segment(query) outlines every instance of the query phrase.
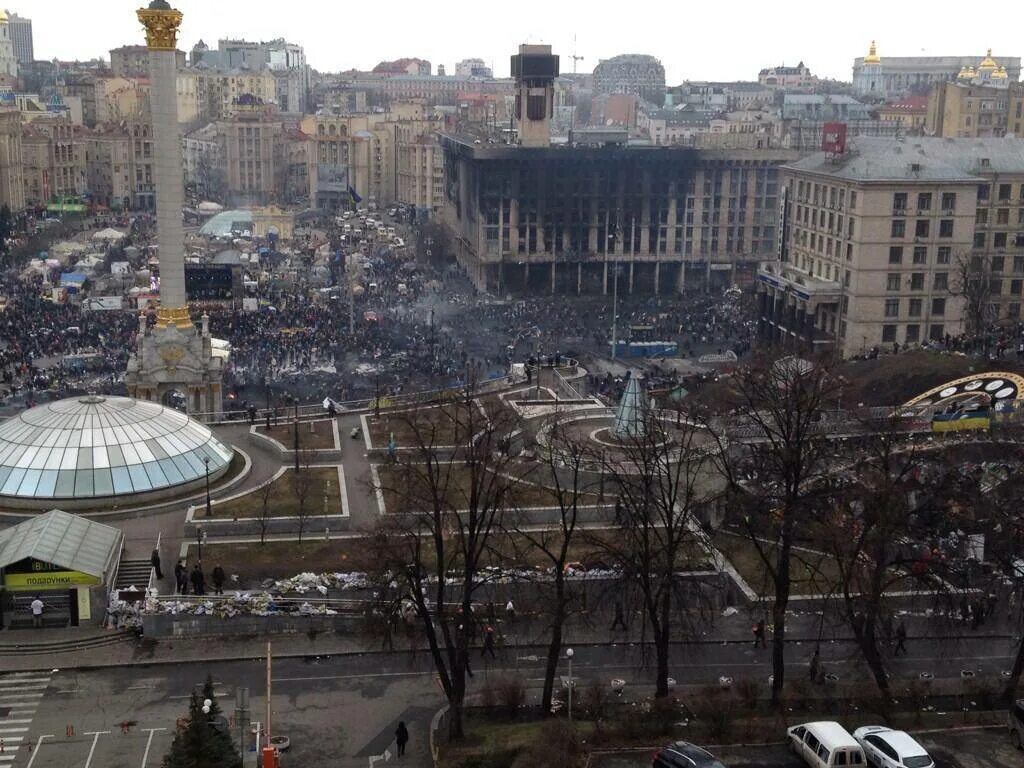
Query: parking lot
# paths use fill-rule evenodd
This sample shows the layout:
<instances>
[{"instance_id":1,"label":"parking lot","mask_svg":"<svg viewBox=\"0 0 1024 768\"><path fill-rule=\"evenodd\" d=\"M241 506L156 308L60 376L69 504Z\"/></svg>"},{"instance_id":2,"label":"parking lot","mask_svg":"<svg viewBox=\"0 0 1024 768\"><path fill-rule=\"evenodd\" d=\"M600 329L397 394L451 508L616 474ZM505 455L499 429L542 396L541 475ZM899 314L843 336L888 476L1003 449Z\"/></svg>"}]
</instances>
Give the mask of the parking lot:
<instances>
[{"instance_id":1,"label":"parking lot","mask_svg":"<svg viewBox=\"0 0 1024 768\"><path fill-rule=\"evenodd\" d=\"M82 766L86 768L98 768L102 766L138 766L145 768L159 765L173 738L174 723L168 727L133 727L129 733L122 733L119 727L111 731L85 732L69 737L64 733L38 736L30 749L27 745L22 748L19 765L31 766L31 768L66 768L70 766Z\"/></svg>"},{"instance_id":2,"label":"parking lot","mask_svg":"<svg viewBox=\"0 0 1024 768\"><path fill-rule=\"evenodd\" d=\"M1024 762L1024 754L1011 745L1006 729L990 729L948 730L918 734L916 738L929 752L935 761L937 768L1019 768ZM805 764L795 757L784 743L764 746L711 749L728 768L804 768ZM648 768L651 764L651 750L597 755L591 761L591 768Z\"/></svg>"}]
</instances>

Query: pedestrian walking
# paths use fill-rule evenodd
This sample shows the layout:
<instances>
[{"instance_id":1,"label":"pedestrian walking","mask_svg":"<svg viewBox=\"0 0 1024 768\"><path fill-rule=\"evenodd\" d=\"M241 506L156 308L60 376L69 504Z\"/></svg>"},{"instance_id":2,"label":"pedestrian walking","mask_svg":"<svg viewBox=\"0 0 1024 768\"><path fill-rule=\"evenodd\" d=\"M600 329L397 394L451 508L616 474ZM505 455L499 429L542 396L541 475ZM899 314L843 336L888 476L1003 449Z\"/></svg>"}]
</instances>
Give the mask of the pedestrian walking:
<instances>
[{"instance_id":1,"label":"pedestrian walking","mask_svg":"<svg viewBox=\"0 0 1024 768\"><path fill-rule=\"evenodd\" d=\"M621 602L616 602L614 610L614 619L610 629L610 631L615 631L619 626L624 631L629 630L625 622L624 617L623 607Z\"/></svg>"},{"instance_id":2,"label":"pedestrian walking","mask_svg":"<svg viewBox=\"0 0 1024 768\"><path fill-rule=\"evenodd\" d=\"M488 622L491 626L495 626L497 624L496 615L496 609L493 601L489 601L486 608L486 614Z\"/></svg>"},{"instance_id":3,"label":"pedestrian walking","mask_svg":"<svg viewBox=\"0 0 1024 768\"><path fill-rule=\"evenodd\" d=\"M36 596L29 606L33 617L33 628L42 628L43 613L45 605L38 595Z\"/></svg>"},{"instance_id":4,"label":"pedestrian walking","mask_svg":"<svg viewBox=\"0 0 1024 768\"><path fill-rule=\"evenodd\" d=\"M190 580L192 585L193 593L196 595L205 595L205 577L198 562L194 567L190 575Z\"/></svg>"},{"instance_id":5,"label":"pedestrian walking","mask_svg":"<svg viewBox=\"0 0 1024 768\"><path fill-rule=\"evenodd\" d=\"M161 561L158 547L154 548L151 555L151 563L152 567L155 571L157 580L162 580L163 576L161 568Z\"/></svg>"},{"instance_id":6,"label":"pedestrian walking","mask_svg":"<svg viewBox=\"0 0 1024 768\"><path fill-rule=\"evenodd\" d=\"M766 648L766 630L765 621L761 618L753 628L754 640L754 644L755 648L759 647Z\"/></svg>"},{"instance_id":7,"label":"pedestrian walking","mask_svg":"<svg viewBox=\"0 0 1024 768\"><path fill-rule=\"evenodd\" d=\"M905 656L906 652L905 642L907 637L907 631L902 619L897 626L896 631L896 646L893 655L897 656L902 652Z\"/></svg>"},{"instance_id":8,"label":"pedestrian walking","mask_svg":"<svg viewBox=\"0 0 1024 768\"><path fill-rule=\"evenodd\" d=\"M404 756L406 751L406 746L409 739L409 733L404 721L400 721L396 730L395 735L398 757Z\"/></svg>"},{"instance_id":9,"label":"pedestrian walking","mask_svg":"<svg viewBox=\"0 0 1024 768\"><path fill-rule=\"evenodd\" d=\"M820 670L820 649L816 648L810 661L808 674L809 678L812 682L817 682Z\"/></svg>"},{"instance_id":10,"label":"pedestrian walking","mask_svg":"<svg viewBox=\"0 0 1024 768\"><path fill-rule=\"evenodd\" d=\"M492 626L488 625L485 630L482 649L481 656L485 657L489 654L492 659L496 659L494 629Z\"/></svg>"},{"instance_id":11,"label":"pedestrian walking","mask_svg":"<svg viewBox=\"0 0 1024 768\"><path fill-rule=\"evenodd\" d=\"M223 587L225 580L225 573L222 567L218 564L214 568L212 572L212 582L214 590L214 594L221 595L223 594Z\"/></svg>"},{"instance_id":12,"label":"pedestrian walking","mask_svg":"<svg viewBox=\"0 0 1024 768\"><path fill-rule=\"evenodd\" d=\"M506 618L510 623L514 621L516 617L516 610L513 601L509 599L506 605Z\"/></svg>"}]
</instances>

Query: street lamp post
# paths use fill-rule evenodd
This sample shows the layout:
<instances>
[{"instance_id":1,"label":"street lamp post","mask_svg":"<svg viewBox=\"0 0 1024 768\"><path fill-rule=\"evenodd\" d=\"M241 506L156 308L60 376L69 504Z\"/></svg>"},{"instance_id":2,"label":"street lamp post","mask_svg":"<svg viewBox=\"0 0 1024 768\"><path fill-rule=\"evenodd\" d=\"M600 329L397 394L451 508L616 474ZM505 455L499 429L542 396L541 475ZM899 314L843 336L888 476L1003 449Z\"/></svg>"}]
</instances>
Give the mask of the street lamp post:
<instances>
[{"instance_id":1,"label":"street lamp post","mask_svg":"<svg viewBox=\"0 0 1024 768\"><path fill-rule=\"evenodd\" d=\"M196 538L198 550L197 555L197 562L201 564L202 560L202 547L203 533L201 527L197 525L196 530Z\"/></svg>"},{"instance_id":2,"label":"street lamp post","mask_svg":"<svg viewBox=\"0 0 1024 768\"><path fill-rule=\"evenodd\" d=\"M293 397L294 409L293 440L294 464L295 473L299 473L299 431L298 427L299 421L299 406L297 397Z\"/></svg>"},{"instance_id":3,"label":"street lamp post","mask_svg":"<svg viewBox=\"0 0 1024 768\"><path fill-rule=\"evenodd\" d=\"M568 661L568 715L568 719L572 721L572 702L574 683L572 673L572 661L575 653L571 647L566 650L566 657Z\"/></svg>"},{"instance_id":4,"label":"street lamp post","mask_svg":"<svg viewBox=\"0 0 1024 768\"><path fill-rule=\"evenodd\" d=\"M212 517L212 512L209 477L209 456L203 458L203 461L205 469L205 517Z\"/></svg>"}]
</instances>

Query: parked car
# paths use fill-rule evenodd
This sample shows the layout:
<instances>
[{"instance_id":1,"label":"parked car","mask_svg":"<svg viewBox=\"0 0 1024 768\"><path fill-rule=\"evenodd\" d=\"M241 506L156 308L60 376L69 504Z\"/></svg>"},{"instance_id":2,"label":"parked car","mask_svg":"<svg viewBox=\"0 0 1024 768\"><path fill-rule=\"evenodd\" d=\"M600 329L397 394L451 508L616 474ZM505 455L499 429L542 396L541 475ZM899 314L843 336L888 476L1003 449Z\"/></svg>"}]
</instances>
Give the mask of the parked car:
<instances>
[{"instance_id":1,"label":"parked car","mask_svg":"<svg viewBox=\"0 0 1024 768\"><path fill-rule=\"evenodd\" d=\"M866 765L863 749L849 732L838 723L830 721L819 721L790 727L787 731L791 749L812 768L834 768Z\"/></svg>"},{"instance_id":2,"label":"parked car","mask_svg":"<svg viewBox=\"0 0 1024 768\"><path fill-rule=\"evenodd\" d=\"M709 752L700 747L685 741L677 741L659 750L653 755L652 768L724 768L726 767Z\"/></svg>"},{"instance_id":3,"label":"parked car","mask_svg":"<svg viewBox=\"0 0 1024 768\"><path fill-rule=\"evenodd\" d=\"M915 739L905 732L896 730L883 726L864 726L854 731L854 739L863 747L868 763L879 768L934 768L934 762L927 752Z\"/></svg>"},{"instance_id":4,"label":"parked car","mask_svg":"<svg viewBox=\"0 0 1024 768\"><path fill-rule=\"evenodd\" d=\"M1009 711L1008 720L1008 725L1010 732L1011 739L1018 749L1024 749L1024 698L1016 701Z\"/></svg>"}]
</instances>

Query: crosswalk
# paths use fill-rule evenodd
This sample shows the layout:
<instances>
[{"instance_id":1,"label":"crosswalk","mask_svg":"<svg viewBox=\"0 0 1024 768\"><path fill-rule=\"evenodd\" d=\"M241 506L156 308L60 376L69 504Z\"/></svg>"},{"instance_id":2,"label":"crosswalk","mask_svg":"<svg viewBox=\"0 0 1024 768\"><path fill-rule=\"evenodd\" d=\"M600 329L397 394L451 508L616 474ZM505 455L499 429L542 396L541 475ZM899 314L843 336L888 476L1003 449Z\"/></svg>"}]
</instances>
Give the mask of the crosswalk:
<instances>
[{"instance_id":1,"label":"crosswalk","mask_svg":"<svg viewBox=\"0 0 1024 768\"><path fill-rule=\"evenodd\" d=\"M51 679L52 673L34 672L0 674L0 768L12 765L31 726L34 717Z\"/></svg>"}]
</instances>

